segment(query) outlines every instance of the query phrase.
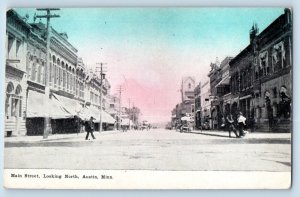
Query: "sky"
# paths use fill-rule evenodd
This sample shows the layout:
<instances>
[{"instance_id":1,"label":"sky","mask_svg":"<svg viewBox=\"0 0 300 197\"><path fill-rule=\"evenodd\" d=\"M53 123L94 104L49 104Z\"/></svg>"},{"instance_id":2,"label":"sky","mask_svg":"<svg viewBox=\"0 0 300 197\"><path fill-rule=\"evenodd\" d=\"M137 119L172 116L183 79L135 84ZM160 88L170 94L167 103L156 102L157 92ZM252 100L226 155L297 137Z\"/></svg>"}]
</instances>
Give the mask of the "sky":
<instances>
[{"instance_id":1,"label":"sky","mask_svg":"<svg viewBox=\"0 0 300 197\"><path fill-rule=\"evenodd\" d=\"M171 111L177 103L181 103L180 86L182 77L191 76L195 78L197 84L208 80L207 75L210 69L210 63L215 62L217 57L220 62L227 56L234 57L249 44L249 31L253 24L257 24L260 32L262 31L284 12L284 8L198 8L82 8L62 9L54 12L62 17L51 19L51 26L59 32L66 32L70 43L78 50L78 56L82 58L88 68L94 69L100 62L104 63L107 71L106 75L111 85L111 94L116 94L119 86L123 87L122 98L122 105L126 106L133 105L140 108L142 112L142 118L152 122L160 122L171 121ZM28 8L16 9L21 16L29 15L29 22L33 22L33 17L36 10Z\"/></svg>"}]
</instances>

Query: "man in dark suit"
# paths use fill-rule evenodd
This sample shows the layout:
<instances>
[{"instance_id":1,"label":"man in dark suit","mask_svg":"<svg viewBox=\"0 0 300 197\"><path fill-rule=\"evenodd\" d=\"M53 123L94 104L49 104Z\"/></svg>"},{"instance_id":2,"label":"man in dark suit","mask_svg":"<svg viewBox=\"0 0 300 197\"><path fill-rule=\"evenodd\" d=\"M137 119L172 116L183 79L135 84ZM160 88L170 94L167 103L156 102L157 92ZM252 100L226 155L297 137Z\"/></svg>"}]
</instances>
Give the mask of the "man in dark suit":
<instances>
[{"instance_id":1,"label":"man in dark suit","mask_svg":"<svg viewBox=\"0 0 300 197\"><path fill-rule=\"evenodd\" d=\"M233 132L237 138L238 136L237 131L234 125L234 122L232 114L231 113L227 115L226 120L229 133L229 137L231 137L231 132Z\"/></svg>"},{"instance_id":2,"label":"man in dark suit","mask_svg":"<svg viewBox=\"0 0 300 197\"><path fill-rule=\"evenodd\" d=\"M85 126L87 134L85 140L88 140L89 134L90 132L92 137L94 139L96 139L93 134L94 128L94 121L93 123L94 118L91 116L89 121L87 121Z\"/></svg>"}]
</instances>

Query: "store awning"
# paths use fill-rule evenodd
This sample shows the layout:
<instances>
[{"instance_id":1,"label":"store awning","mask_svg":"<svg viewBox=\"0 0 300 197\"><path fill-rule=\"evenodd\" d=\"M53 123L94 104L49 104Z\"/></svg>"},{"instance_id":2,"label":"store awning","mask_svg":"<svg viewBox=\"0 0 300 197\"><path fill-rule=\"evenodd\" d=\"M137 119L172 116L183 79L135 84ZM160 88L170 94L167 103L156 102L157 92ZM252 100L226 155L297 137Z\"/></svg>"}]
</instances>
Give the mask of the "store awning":
<instances>
[{"instance_id":1,"label":"store awning","mask_svg":"<svg viewBox=\"0 0 300 197\"><path fill-rule=\"evenodd\" d=\"M216 86L217 87L228 85L230 85L230 78L232 77L228 76L226 77L219 82Z\"/></svg>"},{"instance_id":2,"label":"store awning","mask_svg":"<svg viewBox=\"0 0 300 197\"><path fill-rule=\"evenodd\" d=\"M62 104L66 111L68 111L70 114L75 115L79 115L79 114L83 109L82 105L77 100L73 99L58 95L53 93L53 96Z\"/></svg>"},{"instance_id":3,"label":"store awning","mask_svg":"<svg viewBox=\"0 0 300 197\"><path fill-rule=\"evenodd\" d=\"M89 120L91 116L94 118L95 118L94 122L100 122L100 109L94 106L87 106L79 113L79 117L86 120ZM105 111L103 109L102 114L102 122L104 123L113 124L115 123L115 119L109 114Z\"/></svg>"},{"instance_id":4,"label":"store awning","mask_svg":"<svg viewBox=\"0 0 300 197\"><path fill-rule=\"evenodd\" d=\"M74 116L67 111L66 111L63 106L55 97L51 97L51 100L48 96L46 102L45 99L45 95L41 93L34 91L29 90L28 94L27 105L27 112L26 117L29 118L45 117L49 117L53 119L61 119L73 117Z\"/></svg>"},{"instance_id":5,"label":"store awning","mask_svg":"<svg viewBox=\"0 0 300 197\"><path fill-rule=\"evenodd\" d=\"M116 120L108 113L106 111L102 111L102 122L112 124L114 124Z\"/></svg>"}]
</instances>

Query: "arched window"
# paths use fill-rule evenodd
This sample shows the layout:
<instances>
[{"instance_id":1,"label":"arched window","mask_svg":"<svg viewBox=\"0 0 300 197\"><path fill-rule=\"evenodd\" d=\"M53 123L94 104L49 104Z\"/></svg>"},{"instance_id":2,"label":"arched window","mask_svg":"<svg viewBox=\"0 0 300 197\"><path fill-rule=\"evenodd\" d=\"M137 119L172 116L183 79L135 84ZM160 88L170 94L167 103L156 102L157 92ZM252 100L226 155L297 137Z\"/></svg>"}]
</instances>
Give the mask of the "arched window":
<instances>
[{"instance_id":1,"label":"arched window","mask_svg":"<svg viewBox=\"0 0 300 197\"><path fill-rule=\"evenodd\" d=\"M12 94L14 89L13 83L11 82L9 82L6 89L6 93L8 94Z\"/></svg>"},{"instance_id":2,"label":"arched window","mask_svg":"<svg viewBox=\"0 0 300 197\"><path fill-rule=\"evenodd\" d=\"M66 83L65 81L66 84L65 85L67 90L69 90L69 82L70 78L69 71L69 67L67 63L66 66L66 72L65 70L66 74Z\"/></svg>"},{"instance_id":3,"label":"arched window","mask_svg":"<svg viewBox=\"0 0 300 197\"><path fill-rule=\"evenodd\" d=\"M12 82L9 82L6 89L6 93L5 108L5 114L8 119L10 115L11 117L10 109L9 111L11 104L11 95L12 95L14 90L14 86L13 86Z\"/></svg>"},{"instance_id":4,"label":"arched window","mask_svg":"<svg viewBox=\"0 0 300 197\"><path fill-rule=\"evenodd\" d=\"M57 59L57 80L59 81L57 81L59 88L61 85L61 72L60 63L60 59Z\"/></svg>"},{"instance_id":5,"label":"arched window","mask_svg":"<svg viewBox=\"0 0 300 197\"><path fill-rule=\"evenodd\" d=\"M66 72L67 71L63 70L63 74L62 78L63 82L63 87L65 90L66 84Z\"/></svg>"},{"instance_id":6,"label":"arched window","mask_svg":"<svg viewBox=\"0 0 300 197\"><path fill-rule=\"evenodd\" d=\"M22 90L21 86L19 84L16 88L15 93L16 96L19 96L21 94Z\"/></svg>"},{"instance_id":7,"label":"arched window","mask_svg":"<svg viewBox=\"0 0 300 197\"><path fill-rule=\"evenodd\" d=\"M67 70L66 73L66 89L69 90L69 74Z\"/></svg>"},{"instance_id":8,"label":"arched window","mask_svg":"<svg viewBox=\"0 0 300 197\"><path fill-rule=\"evenodd\" d=\"M52 59L52 69L53 81L55 87L56 85L57 78L56 65L56 58L53 54Z\"/></svg>"}]
</instances>

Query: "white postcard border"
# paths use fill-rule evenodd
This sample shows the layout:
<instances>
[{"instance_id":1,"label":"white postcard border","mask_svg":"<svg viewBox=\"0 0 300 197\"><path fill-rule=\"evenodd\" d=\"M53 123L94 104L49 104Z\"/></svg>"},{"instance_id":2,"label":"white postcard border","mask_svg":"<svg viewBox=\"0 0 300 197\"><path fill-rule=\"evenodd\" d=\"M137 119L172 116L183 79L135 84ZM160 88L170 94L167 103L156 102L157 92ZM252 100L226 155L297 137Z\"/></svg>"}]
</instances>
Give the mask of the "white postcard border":
<instances>
[{"instance_id":1,"label":"white postcard border","mask_svg":"<svg viewBox=\"0 0 300 197\"><path fill-rule=\"evenodd\" d=\"M41 169L4 169L4 187L8 188L31 189L238 189L289 189L291 185L291 172L277 172L255 171L165 171L131 170L63 170ZM70 178L65 178L67 174Z\"/></svg>"}]
</instances>

